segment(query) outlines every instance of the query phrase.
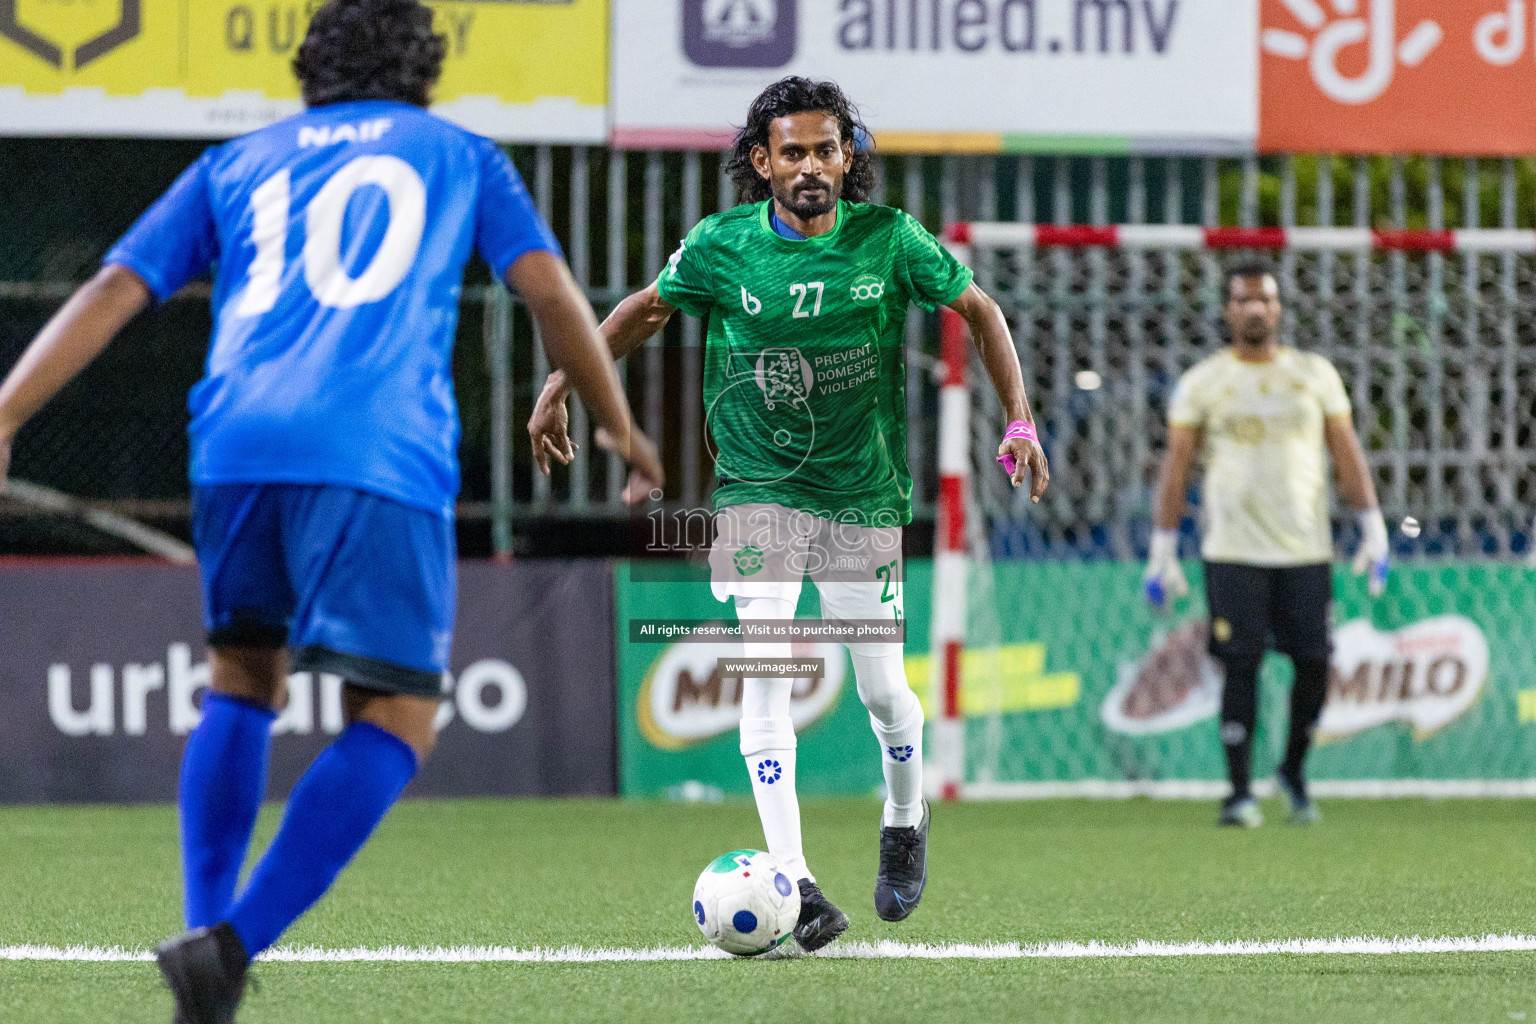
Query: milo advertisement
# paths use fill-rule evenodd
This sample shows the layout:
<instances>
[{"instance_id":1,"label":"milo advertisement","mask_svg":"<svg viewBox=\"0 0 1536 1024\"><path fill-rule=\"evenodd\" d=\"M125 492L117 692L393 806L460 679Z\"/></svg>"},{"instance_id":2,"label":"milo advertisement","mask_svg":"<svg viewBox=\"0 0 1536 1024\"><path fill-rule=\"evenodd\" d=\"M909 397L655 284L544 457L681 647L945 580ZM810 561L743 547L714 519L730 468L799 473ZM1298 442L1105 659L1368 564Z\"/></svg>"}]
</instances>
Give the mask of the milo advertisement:
<instances>
[{"instance_id":1,"label":"milo advertisement","mask_svg":"<svg viewBox=\"0 0 1536 1024\"><path fill-rule=\"evenodd\" d=\"M622 633L616 645L618 677L620 789L621 795L710 800L729 795L750 795L751 789L739 748L742 677L727 675L728 661L743 655L733 607L712 597L707 566L679 563L657 572L654 563L618 563L615 568L615 611ZM882 784L879 748L856 692L845 648L840 643L811 639L791 643L792 656L815 666L791 683L791 715L798 735L797 788L803 794L869 793ZM804 586L796 617L811 620L819 619L820 605L814 586ZM662 620L676 620L677 628L667 629Z\"/></svg>"},{"instance_id":2,"label":"milo advertisement","mask_svg":"<svg viewBox=\"0 0 1536 1024\"><path fill-rule=\"evenodd\" d=\"M1336 568L1333 643L1329 689L1308 771L1313 780L1348 782L1498 782L1536 778L1536 716L1531 705L1536 681L1536 650L1526 632L1536 610L1536 572L1512 564L1410 564L1394 568L1387 591L1375 600L1346 568ZM1222 753L1216 734L1222 679L1220 668L1205 652L1208 625L1194 565L1190 567L1195 593L1163 620L1128 600L1105 624L1124 638L1110 664L1095 673L1110 683L1094 707L1105 750L1112 753L1115 777L1130 779L1221 779ZM1291 673L1289 660L1272 654L1265 662L1255 760L1256 777L1266 777L1283 751ZM1080 566L1081 572L1100 576L1105 586L1135 587L1140 566Z\"/></svg>"},{"instance_id":3,"label":"milo advertisement","mask_svg":"<svg viewBox=\"0 0 1536 1024\"><path fill-rule=\"evenodd\" d=\"M1139 562L1002 562L973 568L961 708L965 716L967 779L978 795L1102 792L1106 784L1218 785L1226 776L1217 730L1222 674L1206 653L1207 625L1199 563L1186 564L1194 593L1162 615L1141 598ZM1361 792L1382 791L1513 791L1536 779L1536 572L1516 565L1484 563L1412 563L1394 568L1386 593L1374 600L1345 566L1335 568L1334 643L1329 693L1308 769L1313 780ZM628 563L617 566L620 789L628 795L707 799L750 792L736 740L741 681L722 672L721 661L742 655L730 606L713 601L704 566L632 580ZM867 793L880 786L879 760L842 645L807 639L793 653L825 668L794 682L793 716L800 735L798 785L805 793ZM907 674L933 719L933 666L929 657L931 562L912 559L906 566ZM1267 778L1283 753L1292 673L1289 660L1273 654L1264 662L1254 777ZM679 642L636 635L635 622L663 617L718 624L714 639ZM820 614L814 587L806 584L798 614L810 620Z\"/></svg>"}]
</instances>

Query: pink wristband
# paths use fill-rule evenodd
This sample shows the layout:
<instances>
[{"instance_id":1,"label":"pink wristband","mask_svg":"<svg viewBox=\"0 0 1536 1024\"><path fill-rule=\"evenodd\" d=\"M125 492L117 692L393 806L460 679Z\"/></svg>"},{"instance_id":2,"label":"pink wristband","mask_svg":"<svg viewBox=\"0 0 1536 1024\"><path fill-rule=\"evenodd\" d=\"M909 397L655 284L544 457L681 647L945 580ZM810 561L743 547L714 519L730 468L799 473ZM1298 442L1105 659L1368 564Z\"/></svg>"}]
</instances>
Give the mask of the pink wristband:
<instances>
[{"instance_id":1,"label":"pink wristband","mask_svg":"<svg viewBox=\"0 0 1536 1024\"><path fill-rule=\"evenodd\" d=\"M1005 432L1003 440L1022 438L1039 443L1035 427L1022 419L1009 424ZM1012 476L1017 467L1017 459L1011 454L1005 454L997 457L996 461L1000 462L1007 473Z\"/></svg>"}]
</instances>

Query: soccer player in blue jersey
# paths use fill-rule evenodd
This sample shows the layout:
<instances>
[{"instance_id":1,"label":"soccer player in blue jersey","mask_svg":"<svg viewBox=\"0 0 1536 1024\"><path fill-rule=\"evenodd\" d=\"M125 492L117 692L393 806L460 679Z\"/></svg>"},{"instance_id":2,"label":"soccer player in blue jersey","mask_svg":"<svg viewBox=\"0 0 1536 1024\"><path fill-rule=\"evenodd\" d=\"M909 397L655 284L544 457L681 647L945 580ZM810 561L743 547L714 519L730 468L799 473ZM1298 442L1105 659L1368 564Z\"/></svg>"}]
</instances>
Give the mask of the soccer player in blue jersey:
<instances>
[{"instance_id":1,"label":"soccer player in blue jersey","mask_svg":"<svg viewBox=\"0 0 1536 1024\"><path fill-rule=\"evenodd\" d=\"M190 394L194 535L201 571L213 684L183 758L180 799L187 933L162 945L157 959L186 1024L233 1020L251 960L322 896L390 808L430 751L454 616L458 422L450 366L463 272L473 249L527 302L552 361L566 370L602 428L599 439L652 482L663 479L653 446L637 429L594 319L509 159L492 144L425 111L445 51L428 7L414 0L333 0L317 11L295 62L307 112L206 151L106 256L103 268L49 323L0 386L0 481L16 429L100 352L131 317L215 265L214 331L204 376ZM270 727L290 668L341 675L349 724L295 786L278 833L237 896L235 886L265 789Z\"/></svg>"}]
</instances>

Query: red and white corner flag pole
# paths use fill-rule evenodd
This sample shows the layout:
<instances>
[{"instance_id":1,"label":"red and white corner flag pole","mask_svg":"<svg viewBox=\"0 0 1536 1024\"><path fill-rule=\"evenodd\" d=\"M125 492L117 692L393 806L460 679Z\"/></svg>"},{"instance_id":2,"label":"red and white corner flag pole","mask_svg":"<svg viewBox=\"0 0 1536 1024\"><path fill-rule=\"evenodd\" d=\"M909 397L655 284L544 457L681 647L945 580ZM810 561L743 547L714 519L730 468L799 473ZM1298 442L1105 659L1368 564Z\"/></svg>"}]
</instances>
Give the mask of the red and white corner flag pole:
<instances>
[{"instance_id":1,"label":"red and white corner flag pole","mask_svg":"<svg viewBox=\"0 0 1536 1024\"><path fill-rule=\"evenodd\" d=\"M940 392L939 444L939 500L935 550L931 658L940 712L932 731L933 764L941 798L949 802L960 798L965 759L965 724L961 709L962 663L967 616L966 496L969 488L970 396L966 378L969 359L968 331L962 317L946 307L941 312L941 354L946 373Z\"/></svg>"}]
</instances>

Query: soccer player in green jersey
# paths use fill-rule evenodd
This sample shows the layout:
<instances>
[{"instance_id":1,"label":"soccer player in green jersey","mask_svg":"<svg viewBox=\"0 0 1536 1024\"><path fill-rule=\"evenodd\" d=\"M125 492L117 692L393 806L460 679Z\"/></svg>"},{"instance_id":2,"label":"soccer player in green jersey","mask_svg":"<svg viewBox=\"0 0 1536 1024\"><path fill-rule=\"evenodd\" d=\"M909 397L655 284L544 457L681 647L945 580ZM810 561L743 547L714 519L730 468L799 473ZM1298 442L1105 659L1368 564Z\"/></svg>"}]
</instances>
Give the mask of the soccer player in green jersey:
<instances>
[{"instance_id":1,"label":"soccer player in green jersey","mask_svg":"<svg viewBox=\"0 0 1536 1024\"><path fill-rule=\"evenodd\" d=\"M865 132L854 107L835 84L790 77L771 85L753 102L729 166L743 204L703 220L691 231L654 284L620 302L600 328L617 358L658 332L678 308L708 321L703 392L708 432L716 452L716 537L709 557L715 598L732 601L742 623L792 620L805 575L815 581L826 619L902 622L901 527L911 520L911 480L906 462L904 328L909 303L931 310L945 304L966 319L1009 422L998 456L1011 456L1014 487L1028 479L1035 501L1047 487L1047 460L1035 436L1018 360L1004 316L961 265L912 216L865 201L873 184L872 158L855 143ZM922 796L922 707L906 681L901 642L849 642L857 686L879 740L888 794L881 823L875 906L880 918L901 921L916 906L925 885L929 810ZM804 860L795 779L795 735L790 714L791 678L746 678L742 691L741 746L769 849L798 880L803 908L794 936L807 951L824 946L847 928L848 920L818 888ZM558 370L547 383L528 426L541 468L572 457L565 402L570 387ZM750 659L790 658L789 641L743 643Z\"/></svg>"}]
</instances>

